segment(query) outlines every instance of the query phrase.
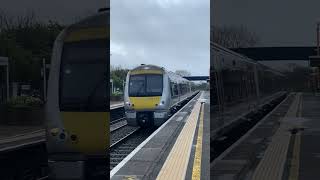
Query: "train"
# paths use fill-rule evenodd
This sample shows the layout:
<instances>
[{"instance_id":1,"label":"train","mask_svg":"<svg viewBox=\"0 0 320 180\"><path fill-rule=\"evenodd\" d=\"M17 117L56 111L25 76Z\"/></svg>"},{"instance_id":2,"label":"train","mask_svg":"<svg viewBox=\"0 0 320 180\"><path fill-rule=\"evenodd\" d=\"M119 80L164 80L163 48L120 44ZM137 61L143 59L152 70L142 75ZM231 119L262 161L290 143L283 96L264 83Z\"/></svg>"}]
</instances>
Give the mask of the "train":
<instances>
[{"instance_id":1,"label":"train","mask_svg":"<svg viewBox=\"0 0 320 180\"><path fill-rule=\"evenodd\" d=\"M133 126L149 127L152 126L159 126L164 123L174 109L182 102L196 93L198 92L192 89L192 82L176 74L156 65L149 65L141 64L141 65L129 71L126 77L124 96L124 101L125 115L128 125Z\"/></svg>"},{"instance_id":2,"label":"train","mask_svg":"<svg viewBox=\"0 0 320 180\"><path fill-rule=\"evenodd\" d=\"M228 118L230 119L238 117L244 112L253 109L261 104L264 98L276 93L284 90L285 87L282 86L286 80L286 77L282 73L245 56L223 47L211 41L211 54L210 77L210 90L211 112L212 120L211 125L211 129L217 131L217 129L221 128L225 125ZM235 107L240 104L242 104L243 112L238 109L240 113L236 113Z\"/></svg>"},{"instance_id":3,"label":"train","mask_svg":"<svg viewBox=\"0 0 320 180\"><path fill-rule=\"evenodd\" d=\"M56 38L53 49L50 68L46 106L46 132L48 159L50 170L49 178L56 179L84 179L88 171L89 164L100 164L107 169L107 150L109 146L109 139L108 135L109 127L109 108L110 104L109 93L109 70L110 58L108 54L110 47L109 43L110 9L106 8L101 10L96 14L86 18L65 28Z\"/></svg>"}]
</instances>

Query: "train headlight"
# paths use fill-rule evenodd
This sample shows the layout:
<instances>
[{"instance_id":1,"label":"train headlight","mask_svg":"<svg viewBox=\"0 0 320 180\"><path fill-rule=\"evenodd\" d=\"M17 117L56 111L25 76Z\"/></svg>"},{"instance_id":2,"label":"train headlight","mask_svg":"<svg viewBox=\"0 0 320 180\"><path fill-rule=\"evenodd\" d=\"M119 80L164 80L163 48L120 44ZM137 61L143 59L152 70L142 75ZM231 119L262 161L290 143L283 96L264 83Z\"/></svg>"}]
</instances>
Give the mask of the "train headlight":
<instances>
[{"instance_id":1,"label":"train headlight","mask_svg":"<svg viewBox=\"0 0 320 180\"><path fill-rule=\"evenodd\" d=\"M158 104L155 105L158 106L160 106L158 107L164 106L165 102L166 101L162 101Z\"/></svg>"},{"instance_id":2,"label":"train headlight","mask_svg":"<svg viewBox=\"0 0 320 180\"><path fill-rule=\"evenodd\" d=\"M50 134L53 136L57 136L60 130L58 129L60 128L54 128L50 130Z\"/></svg>"}]
</instances>

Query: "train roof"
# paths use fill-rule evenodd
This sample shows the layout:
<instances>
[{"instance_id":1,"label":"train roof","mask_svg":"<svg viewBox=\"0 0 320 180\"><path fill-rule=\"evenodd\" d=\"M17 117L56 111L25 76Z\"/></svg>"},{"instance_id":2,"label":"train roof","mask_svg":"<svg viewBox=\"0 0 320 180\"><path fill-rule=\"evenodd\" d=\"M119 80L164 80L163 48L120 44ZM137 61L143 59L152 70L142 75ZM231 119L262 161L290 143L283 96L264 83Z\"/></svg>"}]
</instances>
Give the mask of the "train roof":
<instances>
[{"instance_id":1,"label":"train roof","mask_svg":"<svg viewBox=\"0 0 320 180\"><path fill-rule=\"evenodd\" d=\"M72 30L85 28L98 27L105 27L109 25L110 25L110 18L108 18L110 13L108 9L105 10L100 12L99 12L96 14L85 18L76 23L73 24L68 27L68 29Z\"/></svg>"},{"instance_id":2,"label":"train roof","mask_svg":"<svg viewBox=\"0 0 320 180\"><path fill-rule=\"evenodd\" d=\"M143 64L139 66L131 70L131 71L142 70L156 70L165 71L163 67L158 66L154 65L149 65Z\"/></svg>"},{"instance_id":3,"label":"train roof","mask_svg":"<svg viewBox=\"0 0 320 180\"><path fill-rule=\"evenodd\" d=\"M167 72L170 79L172 81L176 83L181 84L190 82L190 81L175 73L170 71Z\"/></svg>"},{"instance_id":4,"label":"train roof","mask_svg":"<svg viewBox=\"0 0 320 180\"><path fill-rule=\"evenodd\" d=\"M146 70L154 70L159 72L159 71L163 73L167 73L171 81L175 82L176 83L180 83L178 84L185 83L190 82L190 81L175 73L170 71L168 71L164 68L159 66L153 65L149 65L151 64L147 65L143 64L131 70L131 74L133 74L133 72L142 72Z\"/></svg>"},{"instance_id":5,"label":"train roof","mask_svg":"<svg viewBox=\"0 0 320 180\"><path fill-rule=\"evenodd\" d=\"M109 9L106 9L96 14L83 19L78 22L73 24L69 26L65 29L66 33L65 41L68 42L73 42L85 40L106 39L110 37L110 19L109 17L110 13Z\"/></svg>"}]
</instances>

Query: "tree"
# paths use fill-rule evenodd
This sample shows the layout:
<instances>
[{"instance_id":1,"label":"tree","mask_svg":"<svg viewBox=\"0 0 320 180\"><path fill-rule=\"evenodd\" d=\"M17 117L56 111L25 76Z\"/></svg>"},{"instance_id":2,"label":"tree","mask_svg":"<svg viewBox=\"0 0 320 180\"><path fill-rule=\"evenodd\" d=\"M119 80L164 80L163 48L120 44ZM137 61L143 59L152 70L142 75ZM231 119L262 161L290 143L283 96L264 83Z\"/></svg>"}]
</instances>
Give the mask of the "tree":
<instances>
[{"instance_id":1,"label":"tree","mask_svg":"<svg viewBox=\"0 0 320 180\"><path fill-rule=\"evenodd\" d=\"M127 74L129 70L129 69L122 68L121 66L111 66L110 71L110 77L113 81L113 84L115 88L119 88L120 91L123 91L124 90L123 83L126 79Z\"/></svg>"},{"instance_id":2,"label":"tree","mask_svg":"<svg viewBox=\"0 0 320 180\"><path fill-rule=\"evenodd\" d=\"M57 22L52 21L44 22L37 21L34 13L30 13L24 16L11 17L6 15L3 11L0 11L0 56L5 56L9 58L10 70L11 74L10 75L12 81L22 82L31 81L34 86L40 87L41 82L40 71L41 65L41 61L44 57L49 62L50 61L53 45L55 39L58 34L64 27Z\"/></svg>"},{"instance_id":3,"label":"tree","mask_svg":"<svg viewBox=\"0 0 320 180\"><path fill-rule=\"evenodd\" d=\"M211 36L213 38L213 42L214 42L224 47L229 48L242 48L251 47L255 45L259 42L259 38L258 37L255 33L251 32L246 28L243 26L238 26L240 27L234 26L226 26L222 27L214 26L216 27L212 27Z\"/></svg>"}]
</instances>

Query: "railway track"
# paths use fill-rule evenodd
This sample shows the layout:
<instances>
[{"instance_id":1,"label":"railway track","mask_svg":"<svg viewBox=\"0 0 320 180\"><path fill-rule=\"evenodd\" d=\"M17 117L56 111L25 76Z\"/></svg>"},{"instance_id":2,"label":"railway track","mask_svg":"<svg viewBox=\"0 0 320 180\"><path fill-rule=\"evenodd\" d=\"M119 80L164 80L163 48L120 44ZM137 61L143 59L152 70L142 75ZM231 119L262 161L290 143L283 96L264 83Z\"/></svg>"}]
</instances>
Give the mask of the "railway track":
<instances>
[{"instance_id":1,"label":"railway track","mask_svg":"<svg viewBox=\"0 0 320 180\"><path fill-rule=\"evenodd\" d=\"M123 117L110 121L110 125L112 125L126 120L125 117ZM111 119L112 119L112 118L111 117Z\"/></svg>"},{"instance_id":2,"label":"railway track","mask_svg":"<svg viewBox=\"0 0 320 180\"><path fill-rule=\"evenodd\" d=\"M276 98L265 104L255 111L251 112L240 118L239 118L237 126L230 128L228 131L224 132L210 141L210 149L211 153L209 153L214 155L210 157L210 162L212 162L225 152L230 147L235 143L252 128L261 120L265 117L271 112L281 103L285 105L289 104L289 102L282 102L284 101L287 96L288 95L283 95L281 96ZM286 111L281 107L277 109L276 110L276 115L272 115L273 118L276 118L282 116ZM290 97L288 97L290 102Z\"/></svg>"},{"instance_id":3,"label":"railway track","mask_svg":"<svg viewBox=\"0 0 320 180\"><path fill-rule=\"evenodd\" d=\"M156 129L156 128L149 129L135 128L137 129L132 129L132 131L125 136L124 136L117 140L114 140L110 148L110 171L116 166L127 156L140 144L152 134Z\"/></svg>"},{"instance_id":4,"label":"railway track","mask_svg":"<svg viewBox=\"0 0 320 180\"><path fill-rule=\"evenodd\" d=\"M115 108L110 110L110 125L114 124L124 119L125 115L124 107L123 106L121 107Z\"/></svg>"},{"instance_id":5,"label":"railway track","mask_svg":"<svg viewBox=\"0 0 320 180\"><path fill-rule=\"evenodd\" d=\"M111 132L110 135L111 143L110 148L112 148L123 142L123 141L127 139L132 135L137 132L140 128L139 127L125 126L121 128L120 128L117 130Z\"/></svg>"},{"instance_id":6,"label":"railway track","mask_svg":"<svg viewBox=\"0 0 320 180\"><path fill-rule=\"evenodd\" d=\"M110 133L114 133L113 132L118 130L122 128L127 126L127 122L126 122L125 118L120 119L122 120L117 121L117 123L114 123L110 125Z\"/></svg>"}]
</instances>

